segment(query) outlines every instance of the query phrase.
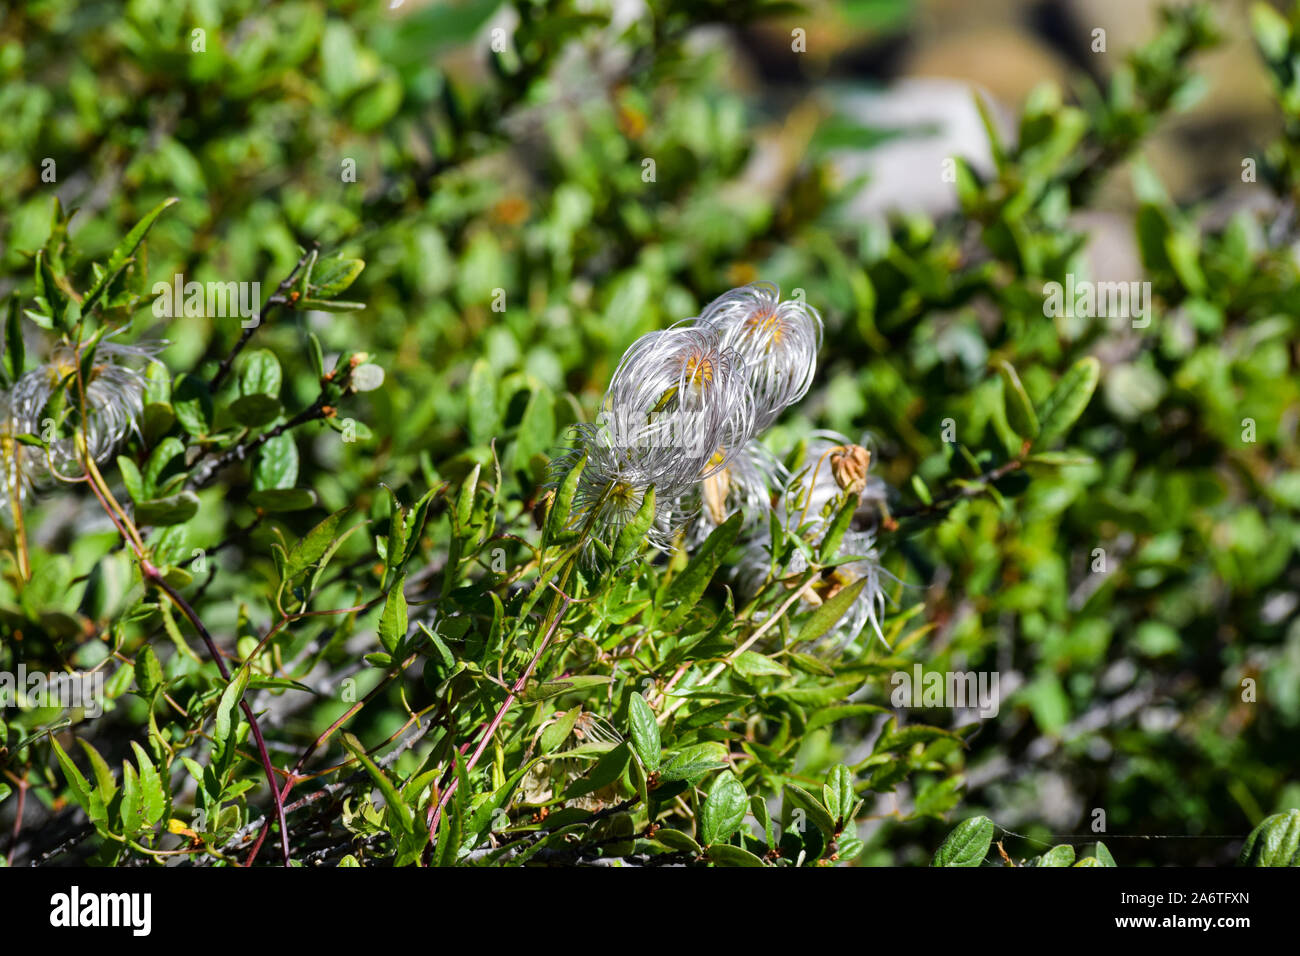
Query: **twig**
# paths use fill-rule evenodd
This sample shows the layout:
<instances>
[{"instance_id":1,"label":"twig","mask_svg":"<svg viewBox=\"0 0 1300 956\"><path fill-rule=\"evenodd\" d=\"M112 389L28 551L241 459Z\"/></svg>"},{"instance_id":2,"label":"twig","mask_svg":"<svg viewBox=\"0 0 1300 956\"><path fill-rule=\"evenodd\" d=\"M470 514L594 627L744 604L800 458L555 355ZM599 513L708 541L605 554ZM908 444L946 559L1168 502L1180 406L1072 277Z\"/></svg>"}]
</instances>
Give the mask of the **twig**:
<instances>
[{"instance_id":1,"label":"twig","mask_svg":"<svg viewBox=\"0 0 1300 956\"><path fill-rule=\"evenodd\" d=\"M555 615L538 649L524 671L512 686L511 690L483 734L474 752L466 763L465 772L472 770L481 757L507 712L525 685L557 630L571 602L566 595L561 600L559 610ZM431 844L435 838L442 811L458 787L459 777L454 777L447 785L437 806L430 814L428 821Z\"/></svg>"},{"instance_id":2,"label":"twig","mask_svg":"<svg viewBox=\"0 0 1300 956\"><path fill-rule=\"evenodd\" d=\"M140 565L145 578L165 592L169 598L182 612L200 635L223 678L229 683L231 675L211 635L195 611L183 597L165 580L160 572L148 559L140 557ZM283 802L269 755L258 721L247 701L241 696L239 705L249 723L254 740L270 788L280 827L283 863L286 867L290 865L289 837Z\"/></svg>"},{"instance_id":3,"label":"twig","mask_svg":"<svg viewBox=\"0 0 1300 956\"><path fill-rule=\"evenodd\" d=\"M230 352L222 361L208 386L210 392L215 393L232 368L234 361L254 334L264 323L275 307L285 304L290 301L287 294L297 275L306 263L318 250L319 243L313 243L312 248L302 255L290 273L278 286L259 311L258 322L251 326L244 327L238 340Z\"/></svg>"},{"instance_id":4,"label":"twig","mask_svg":"<svg viewBox=\"0 0 1300 956\"><path fill-rule=\"evenodd\" d=\"M778 622L793 603L801 598L812 580L811 574L802 584L794 589L774 614L755 630L753 634L731 652L704 677L700 684L707 685L719 676L731 662L755 643ZM687 698L679 698L660 714L657 720L662 725L678 709L686 703ZM672 684L681 673L680 669L664 690L665 698Z\"/></svg>"},{"instance_id":5,"label":"twig","mask_svg":"<svg viewBox=\"0 0 1300 956\"><path fill-rule=\"evenodd\" d=\"M971 480L964 485L927 505L897 510L892 513L894 520L910 518L925 517L943 513L961 500L981 494L987 486L995 483L1023 466L1022 459L1012 459L1002 465Z\"/></svg>"},{"instance_id":6,"label":"twig","mask_svg":"<svg viewBox=\"0 0 1300 956\"><path fill-rule=\"evenodd\" d=\"M250 441L230 448L219 456L211 459L195 468L185 487L192 491L203 488L217 475L220 470L235 462L244 460L269 441L300 425L316 420L321 420L329 416L326 410L325 400L323 394L310 406L300 412L292 418L257 436Z\"/></svg>"}]
</instances>

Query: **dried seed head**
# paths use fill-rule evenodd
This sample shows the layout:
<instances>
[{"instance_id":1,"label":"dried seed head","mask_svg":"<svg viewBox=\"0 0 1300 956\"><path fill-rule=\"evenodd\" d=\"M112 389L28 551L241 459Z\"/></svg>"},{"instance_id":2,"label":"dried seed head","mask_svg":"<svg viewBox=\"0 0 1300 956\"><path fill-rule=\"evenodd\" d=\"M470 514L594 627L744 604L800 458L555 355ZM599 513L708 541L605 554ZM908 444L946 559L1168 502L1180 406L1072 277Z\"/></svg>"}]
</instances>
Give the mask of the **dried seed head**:
<instances>
[{"instance_id":1,"label":"dried seed head","mask_svg":"<svg viewBox=\"0 0 1300 956\"><path fill-rule=\"evenodd\" d=\"M829 517L829 512L844 491L857 496L860 508L867 508L874 502L885 502L888 488L879 477L869 474L872 456L868 449L835 432L818 430L812 433L808 442L803 467L789 484L782 505L803 520L823 520Z\"/></svg>"},{"instance_id":2,"label":"dried seed head","mask_svg":"<svg viewBox=\"0 0 1300 956\"><path fill-rule=\"evenodd\" d=\"M883 634L882 624L888 598L884 589L885 582L898 580L882 566L872 532L846 532L835 557L852 557L858 559L834 567L812 580L801 595L800 603L805 610L817 607L857 581L864 580L863 588L849 609L823 640L837 644L841 649L852 643L869 625L877 638L888 647ZM733 579L741 596L748 600L756 596L773 574L771 537L764 529L750 541L741 560L733 570ZM802 552L796 550L785 565L775 570L775 578L789 590L800 585L809 567ZM819 544L825 529L824 525L814 539L814 545Z\"/></svg>"},{"instance_id":3,"label":"dried seed head","mask_svg":"<svg viewBox=\"0 0 1300 956\"><path fill-rule=\"evenodd\" d=\"M835 591L860 580L866 580L861 591L851 607L830 634L832 638L839 637L841 647L848 645L870 624L877 637L888 648L881 626L885 614L887 598L884 589L885 580L898 580L881 565L873 533L851 531L846 534L838 550L838 556L859 556L859 560L837 566L835 576L838 580ZM834 594L826 594L827 600Z\"/></svg>"},{"instance_id":4,"label":"dried seed head","mask_svg":"<svg viewBox=\"0 0 1300 956\"><path fill-rule=\"evenodd\" d=\"M832 452L829 459L834 479L841 489L851 494L859 494L865 489L867 481L867 471L871 458L870 452L864 447L855 444L840 447Z\"/></svg>"},{"instance_id":5,"label":"dried seed head","mask_svg":"<svg viewBox=\"0 0 1300 956\"><path fill-rule=\"evenodd\" d=\"M666 498L676 497L727 462L712 463L717 448L738 449L750 438L754 427L754 404L745 383L744 366L734 351L722 347L718 336L712 329L680 325L642 336L626 352L612 378L597 424L600 433L595 444L607 448L609 461L593 463L607 465L616 476L637 484L655 484Z\"/></svg>"}]
</instances>

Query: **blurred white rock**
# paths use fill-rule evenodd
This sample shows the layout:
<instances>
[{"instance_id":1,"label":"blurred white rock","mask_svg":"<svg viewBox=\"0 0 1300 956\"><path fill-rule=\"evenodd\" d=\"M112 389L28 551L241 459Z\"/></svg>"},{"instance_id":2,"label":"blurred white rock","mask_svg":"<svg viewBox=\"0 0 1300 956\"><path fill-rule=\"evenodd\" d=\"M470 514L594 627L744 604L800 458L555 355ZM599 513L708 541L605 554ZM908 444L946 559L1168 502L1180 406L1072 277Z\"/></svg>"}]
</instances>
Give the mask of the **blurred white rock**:
<instances>
[{"instance_id":1,"label":"blurred white rock","mask_svg":"<svg viewBox=\"0 0 1300 956\"><path fill-rule=\"evenodd\" d=\"M992 175L993 163L987 139L974 99L977 93L985 98L1003 137L1010 131L1010 115L986 93L969 83L935 78L914 78L902 80L881 91L839 91L834 94L834 108L844 119L870 129L896 131L902 134L870 148L837 148L828 152L834 169L844 183L865 175L869 178L847 205L846 215L855 219L879 220L894 212L941 215L958 209L954 183L945 174L945 160L963 156L981 175Z\"/></svg>"}]
</instances>

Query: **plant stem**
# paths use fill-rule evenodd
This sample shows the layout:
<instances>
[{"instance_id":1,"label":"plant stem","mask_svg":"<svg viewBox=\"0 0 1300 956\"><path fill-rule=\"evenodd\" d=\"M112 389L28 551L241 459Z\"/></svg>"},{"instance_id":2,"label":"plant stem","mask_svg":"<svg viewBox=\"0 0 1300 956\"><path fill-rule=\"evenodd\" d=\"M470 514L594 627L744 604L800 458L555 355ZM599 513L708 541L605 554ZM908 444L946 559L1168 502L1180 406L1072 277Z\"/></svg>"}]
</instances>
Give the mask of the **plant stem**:
<instances>
[{"instance_id":1,"label":"plant stem","mask_svg":"<svg viewBox=\"0 0 1300 956\"><path fill-rule=\"evenodd\" d=\"M209 384L209 391L215 393L230 371L235 360L256 331L265 321L275 307L288 302L287 294L296 276L312 255L317 251L318 245L314 243L312 249L304 253L287 277L281 281L276 290L259 310L258 321L255 325L244 327L240 336L230 352L222 361Z\"/></svg>"},{"instance_id":2,"label":"plant stem","mask_svg":"<svg viewBox=\"0 0 1300 956\"><path fill-rule=\"evenodd\" d=\"M301 411L292 418L259 435L251 441L234 446L215 458L210 459L197 467L186 483L187 490L196 491L207 485L218 473L221 469L237 461L242 461L269 441L294 428L311 421L325 418L325 399L322 395L311 405Z\"/></svg>"},{"instance_id":3,"label":"plant stem","mask_svg":"<svg viewBox=\"0 0 1300 956\"><path fill-rule=\"evenodd\" d=\"M22 508L21 496L18 491L17 482L19 478L16 474L9 488L10 505L14 523L15 545L20 576L25 581L31 578L31 567Z\"/></svg>"},{"instance_id":4,"label":"plant stem","mask_svg":"<svg viewBox=\"0 0 1300 956\"><path fill-rule=\"evenodd\" d=\"M476 765L516 697L523 689L557 630L572 601L566 594L559 599L558 613L554 613L540 645L527 667L512 686L505 699L483 734L474 752L466 763L465 772L469 772ZM446 786L437 806L429 816L429 831L431 844L435 838L442 811L458 787L459 778L453 778Z\"/></svg>"},{"instance_id":5,"label":"plant stem","mask_svg":"<svg viewBox=\"0 0 1300 956\"><path fill-rule=\"evenodd\" d=\"M721 675L728 665L742 653L747 650L775 625L792 605L799 600L817 573L811 571L804 581L795 588L773 615L755 630L753 634L731 652L704 677L700 684L708 684ZM660 724L665 723L672 714L687 702L687 698L678 698L656 718ZM673 681L663 689L665 698ZM674 680L681 674L680 669Z\"/></svg>"},{"instance_id":6,"label":"plant stem","mask_svg":"<svg viewBox=\"0 0 1300 956\"><path fill-rule=\"evenodd\" d=\"M895 520L927 516L942 513L962 499L976 496L982 493L986 486L993 484L1007 475L1023 467L1023 461L1018 458L1007 461L998 467L975 478L956 490L950 492L928 505L903 509L893 512L892 516Z\"/></svg>"},{"instance_id":7,"label":"plant stem","mask_svg":"<svg viewBox=\"0 0 1300 956\"><path fill-rule=\"evenodd\" d=\"M283 862L286 867L290 865L290 852L288 831L283 801L263 735L256 717L247 701L241 696L239 705L249 723L256 747L272 796L281 831L281 847ZM214 640L193 608L163 577L160 571L146 558L141 555L140 564L145 578L162 590L181 611L200 635L223 678L229 683L231 679L230 671L219 653Z\"/></svg>"}]
</instances>

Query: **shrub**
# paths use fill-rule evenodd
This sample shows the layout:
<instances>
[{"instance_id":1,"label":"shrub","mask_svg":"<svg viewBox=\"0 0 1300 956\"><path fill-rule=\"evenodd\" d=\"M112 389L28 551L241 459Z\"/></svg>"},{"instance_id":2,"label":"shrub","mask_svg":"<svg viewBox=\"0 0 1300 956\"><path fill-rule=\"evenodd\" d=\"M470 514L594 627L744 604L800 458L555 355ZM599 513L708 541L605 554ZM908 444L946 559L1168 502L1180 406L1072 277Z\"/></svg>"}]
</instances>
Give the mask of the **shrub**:
<instances>
[{"instance_id":1,"label":"shrub","mask_svg":"<svg viewBox=\"0 0 1300 956\"><path fill-rule=\"evenodd\" d=\"M1298 723L1295 547L1300 544L1294 229L1300 21L1258 8L1254 25L1285 119L1281 138L1257 163L1275 202L1217 225L1172 202L1138 157L1144 135L1195 91L1193 58L1216 41L1206 7L1180 7L1103 89L1036 91L1007 139L988 120L994 175L954 158L959 214L863 226L837 213L844 198L816 145L775 188L753 184L754 107L724 82L724 51L685 40L724 8L673 0L620 27L581 3L517 0L509 43L478 77L427 46L463 47L485 26L492 4L434 5L402 17L313 3L176 5L136 0L103 31L58 1L8 15L0 39L11 122L0 129L6 180L3 470L7 523L0 605L4 673L99 675L93 705L10 708L0 724L0 811L19 815L14 860L485 864L606 861L740 865L984 862L1008 813L1030 818L1038 774L1055 773L1118 833L1228 834L1260 824L1241 854L1246 863L1289 861L1285 809L1298 798L1288 758ZM1071 216L1121 164L1133 168L1144 288L1100 288L1088 280L1085 233ZM995 672L1006 694L983 719L902 691L919 667L932 674ZM1236 849L1213 842L1122 849L1127 864L1168 852L1217 863ZM1070 865L1077 852L1032 818L1025 835L1043 865ZM689 453L639 438L689 414L702 444ZM747 23L775 11L728 3L725 15Z\"/></svg>"}]
</instances>

